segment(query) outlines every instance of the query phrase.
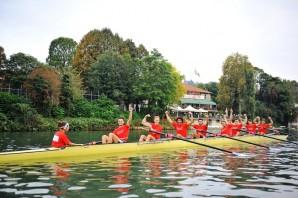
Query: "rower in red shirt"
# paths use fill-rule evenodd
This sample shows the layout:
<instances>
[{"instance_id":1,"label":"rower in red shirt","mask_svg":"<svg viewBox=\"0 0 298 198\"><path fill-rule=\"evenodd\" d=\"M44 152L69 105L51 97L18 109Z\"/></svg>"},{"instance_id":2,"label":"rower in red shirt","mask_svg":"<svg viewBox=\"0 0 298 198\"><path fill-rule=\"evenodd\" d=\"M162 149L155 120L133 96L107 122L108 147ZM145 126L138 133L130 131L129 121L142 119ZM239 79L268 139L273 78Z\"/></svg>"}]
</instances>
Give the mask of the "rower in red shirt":
<instances>
[{"instance_id":1,"label":"rower in red shirt","mask_svg":"<svg viewBox=\"0 0 298 198\"><path fill-rule=\"evenodd\" d=\"M227 122L226 120L222 120L221 122L222 128L221 126L221 130L219 134L221 136L231 136L232 132L232 125L231 123L227 123Z\"/></svg>"},{"instance_id":2,"label":"rower in red shirt","mask_svg":"<svg viewBox=\"0 0 298 198\"><path fill-rule=\"evenodd\" d=\"M258 130L258 134L263 135L267 133L268 132L268 128L272 128L273 124L273 121L271 117L268 117L269 123L266 123L266 120L264 118L262 119L260 124L257 126Z\"/></svg>"},{"instance_id":3,"label":"rower in red shirt","mask_svg":"<svg viewBox=\"0 0 298 198\"><path fill-rule=\"evenodd\" d=\"M172 121L172 120L169 115L169 112L167 111L165 112L168 122L175 128L177 137L183 138L187 138L187 132L188 128L191 124L193 121L193 116L191 112L189 112L189 113L191 117L190 116L190 121L187 120L185 123L182 117L178 117L177 116L176 121Z\"/></svg>"},{"instance_id":4,"label":"rower in red shirt","mask_svg":"<svg viewBox=\"0 0 298 198\"><path fill-rule=\"evenodd\" d=\"M142 123L145 126L150 128L148 129L154 130L160 132L162 132L163 128L159 123L160 123L160 117L158 116L154 116L153 123L151 123L147 122L147 118L150 117L150 114L148 114L143 118ZM152 132L149 131L149 133L146 137L146 135L141 135L139 141L140 142L155 140L160 139L160 134Z\"/></svg>"},{"instance_id":5,"label":"rower in red shirt","mask_svg":"<svg viewBox=\"0 0 298 198\"><path fill-rule=\"evenodd\" d=\"M60 148L68 146L80 146L84 144L78 144L71 142L66 134L69 130L69 124L66 122L59 122L58 124L59 130L55 132L51 145L53 147Z\"/></svg>"},{"instance_id":6,"label":"rower in red shirt","mask_svg":"<svg viewBox=\"0 0 298 198\"><path fill-rule=\"evenodd\" d=\"M254 121L253 123L252 120L248 120L246 125L246 129L248 133L254 135L256 133L257 125Z\"/></svg>"},{"instance_id":7,"label":"rower in red shirt","mask_svg":"<svg viewBox=\"0 0 298 198\"><path fill-rule=\"evenodd\" d=\"M192 126L195 130L196 128L196 134L193 135L197 138L206 138L206 134L208 129L208 124L209 118L207 114L206 119L204 123L202 118L200 118L198 119L198 123L192 125L194 126Z\"/></svg>"},{"instance_id":8,"label":"rower in red shirt","mask_svg":"<svg viewBox=\"0 0 298 198\"><path fill-rule=\"evenodd\" d=\"M129 117L126 124L125 123L124 118L118 118L118 127L108 135L103 135L102 138L102 144L119 143L127 142L129 134L130 125L132 118L132 113L133 109L130 105L129 108Z\"/></svg>"},{"instance_id":9,"label":"rower in red shirt","mask_svg":"<svg viewBox=\"0 0 298 198\"><path fill-rule=\"evenodd\" d=\"M231 124L231 136L238 136L240 133L241 128L242 130L242 123L238 120L240 119L235 119L234 123Z\"/></svg>"}]
</instances>

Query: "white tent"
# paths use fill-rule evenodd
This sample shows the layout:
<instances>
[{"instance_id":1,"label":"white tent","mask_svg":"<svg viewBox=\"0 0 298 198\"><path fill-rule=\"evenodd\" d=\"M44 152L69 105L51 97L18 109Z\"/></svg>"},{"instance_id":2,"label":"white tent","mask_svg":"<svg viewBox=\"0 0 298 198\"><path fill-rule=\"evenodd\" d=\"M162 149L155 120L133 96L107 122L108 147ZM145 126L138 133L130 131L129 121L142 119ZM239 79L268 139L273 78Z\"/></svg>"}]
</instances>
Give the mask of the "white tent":
<instances>
[{"instance_id":1,"label":"white tent","mask_svg":"<svg viewBox=\"0 0 298 198\"><path fill-rule=\"evenodd\" d=\"M199 107L198 112L203 113L207 113L208 111L201 108L200 109Z\"/></svg>"},{"instance_id":2,"label":"white tent","mask_svg":"<svg viewBox=\"0 0 298 198\"><path fill-rule=\"evenodd\" d=\"M198 109L193 108L191 105L189 105L183 110L190 112L199 112Z\"/></svg>"},{"instance_id":3,"label":"white tent","mask_svg":"<svg viewBox=\"0 0 298 198\"><path fill-rule=\"evenodd\" d=\"M175 107L170 107L170 109L176 112L185 112L187 111L179 106Z\"/></svg>"}]
</instances>

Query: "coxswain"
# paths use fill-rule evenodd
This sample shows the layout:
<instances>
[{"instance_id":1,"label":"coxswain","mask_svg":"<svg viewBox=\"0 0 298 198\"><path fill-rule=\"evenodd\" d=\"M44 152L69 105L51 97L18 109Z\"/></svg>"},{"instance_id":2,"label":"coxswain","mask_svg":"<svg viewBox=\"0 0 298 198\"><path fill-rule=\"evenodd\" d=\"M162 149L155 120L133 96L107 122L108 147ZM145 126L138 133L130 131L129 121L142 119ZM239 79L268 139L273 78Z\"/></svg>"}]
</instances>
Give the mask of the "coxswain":
<instances>
[{"instance_id":1,"label":"coxswain","mask_svg":"<svg viewBox=\"0 0 298 198\"><path fill-rule=\"evenodd\" d=\"M69 146L81 146L84 144L78 144L71 142L66 134L69 130L70 129L69 124L69 123L62 121L63 122L59 122L58 125L59 130L55 132L54 137L53 137L51 146L57 148L61 148Z\"/></svg>"}]
</instances>

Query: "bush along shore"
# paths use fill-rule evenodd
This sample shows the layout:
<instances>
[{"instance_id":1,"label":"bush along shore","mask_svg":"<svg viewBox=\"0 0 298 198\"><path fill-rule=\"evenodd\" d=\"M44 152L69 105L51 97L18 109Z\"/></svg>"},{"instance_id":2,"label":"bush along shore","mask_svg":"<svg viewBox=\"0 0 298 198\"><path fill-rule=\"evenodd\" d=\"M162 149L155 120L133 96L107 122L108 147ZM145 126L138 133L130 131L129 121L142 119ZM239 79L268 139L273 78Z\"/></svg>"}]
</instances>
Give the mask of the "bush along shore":
<instances>
[{"instance_id":1,"label":"bush along shore","mask_svg":"<svg viewBox=\"0 0 298 198\"><path fill-rule=\"evenodd\" d=\"M30 100L23 97L8 93L0 93L0 131L5 132L14 131L12 132L25 131L51 131L57 129L57 122L60 120L65 120L71 124L72 130L84 130L88 131L107 130L112 130L117 123L116 121L118 117L126 117L127 112L121 111L117 105L111 100L104 96L103 96L98 99L91 102L85 99L81 99L74 101L68 115L65 115L65 110L61 107L57 106L51 108L51 112L47 112L51 116L46 116L38 112ZM134 124L140 123L141 118L137 113L134 113Z\"/></svg>"}]
</instances>

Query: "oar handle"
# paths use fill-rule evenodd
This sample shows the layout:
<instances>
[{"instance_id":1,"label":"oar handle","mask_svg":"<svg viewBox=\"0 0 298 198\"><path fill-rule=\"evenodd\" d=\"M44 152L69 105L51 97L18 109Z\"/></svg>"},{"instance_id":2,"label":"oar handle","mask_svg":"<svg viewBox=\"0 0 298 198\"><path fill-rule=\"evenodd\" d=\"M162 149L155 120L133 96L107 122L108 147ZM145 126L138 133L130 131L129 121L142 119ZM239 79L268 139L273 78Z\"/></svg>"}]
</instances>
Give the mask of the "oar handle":
<instances>
[{"instance_id":1,"label":"oar handle","mask_svg":"<svg viewBox=\"0 0 298 198\"><path fill-rule=\"evenodd\" d=\"M208 145L193 141L183 138L173 135L172 137L176 139L191 143L206 147L210 148L224 152L232 154L234 154L234 152L227 150L212 146ZM163 135L165 135L164 133L154 130L150 129L151 132Z\"/></svg>"},{"instance_id":2,"label":"oar handle","mask_svg":"<svg viewBox=\"0 0 298 198\"><path fill-rule=\"evenodd\" d=\"M263 135L255 133L255 135L268 138L270 139L274 139L279 141L292 143L297 144L298 144L298 143L292 141L286 140L281 139L269 136L265 135ZM248 131L244 130L241 129L240 131L247 133L250 133Z\"/></svg>"},{"instance_id":3,"label":"oar handle","mask_svg":"<svg viewBox=\"0 0 298 198\"><path fill-rule=\"evenodd\" d=\"M235 138L230 137L228 136L220 135L218 136L233 140L249 144L265 148L270 149L268 146L266 146L258 144L251 142L250 142L243 140ZM214 134L212 132L206 131L206 133L210 134Z\"/></svg>"}]
</instances>

